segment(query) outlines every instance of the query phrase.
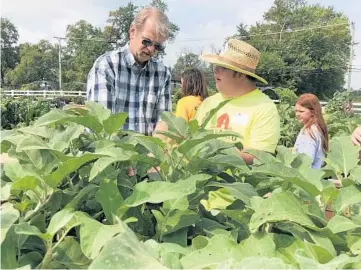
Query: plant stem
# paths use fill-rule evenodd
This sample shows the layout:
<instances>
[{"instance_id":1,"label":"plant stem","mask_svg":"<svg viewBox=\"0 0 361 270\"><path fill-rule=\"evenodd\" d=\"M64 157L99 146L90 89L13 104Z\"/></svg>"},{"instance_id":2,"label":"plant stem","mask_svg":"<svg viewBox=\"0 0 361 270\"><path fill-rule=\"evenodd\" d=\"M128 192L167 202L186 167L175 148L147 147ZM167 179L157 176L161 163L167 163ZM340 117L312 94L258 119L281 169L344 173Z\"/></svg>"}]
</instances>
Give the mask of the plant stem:
<instances>
[{"instance_id":1,"label":"plant stem","mask_svg":"<svg viewBox=\"0 0 361 270\"><path fill-rule=\"evenodd\" d=\"M53 196L55 192L53 192L47 200L40 206L39 207L38 209L34 210L35 211L26 218L24 218L24 222L28 222L29 221L42 210L46 207L47 203L50 201Z\"/></svg>"}]
</instances>

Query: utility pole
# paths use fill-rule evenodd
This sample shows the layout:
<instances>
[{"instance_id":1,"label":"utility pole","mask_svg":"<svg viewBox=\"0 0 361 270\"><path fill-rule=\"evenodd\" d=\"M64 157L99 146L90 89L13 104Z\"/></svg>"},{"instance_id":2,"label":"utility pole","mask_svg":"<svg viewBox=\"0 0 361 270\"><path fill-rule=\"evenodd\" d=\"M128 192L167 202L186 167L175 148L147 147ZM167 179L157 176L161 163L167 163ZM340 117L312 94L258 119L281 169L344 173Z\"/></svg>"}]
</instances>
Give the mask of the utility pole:
<instances>
[{"instance_id":1,"label":"utility pole","mask_svg":"<svg viewBox=\"0 0 361 270\"><path fill-rule=\"evenodd\" d=\"M352 70L353 53L354 40L355 26L354 22L352 22L351 25L351 43L350 52L348 68L348 74L347 85L348 83L347 90L350 91L351 89L351 79L352 75L351 68Z\"/></svg>"},{"instance_id":2,"label":"utility pole","mask_svg":"<svg viewBox=\"0 0 361 270\"><path fill-rule=\"evenodd\" d=\"M62 88L62 75L61 58L61 40L65 40L65 38L63 37L58 37L54 36L54 38L58 40L59 50L59 56L58 60L59 68L59 89L61 92Z\"/></svg>"}]
</instances>

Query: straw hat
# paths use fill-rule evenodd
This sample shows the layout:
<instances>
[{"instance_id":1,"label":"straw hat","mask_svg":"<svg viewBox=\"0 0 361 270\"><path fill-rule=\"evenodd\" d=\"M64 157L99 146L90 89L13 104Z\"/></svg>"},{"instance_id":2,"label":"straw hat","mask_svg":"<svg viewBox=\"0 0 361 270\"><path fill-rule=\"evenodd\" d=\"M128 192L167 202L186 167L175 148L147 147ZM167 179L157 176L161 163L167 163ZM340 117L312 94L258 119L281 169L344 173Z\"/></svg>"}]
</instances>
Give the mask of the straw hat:
<instances>
[{"instance_id":1,"label":"straw hat","mask_svg":"<svg viewBox=\"0 0 361 270\"><path fill-rule=\"evenodd\" d=\"M207 62L230 69L250 76L255 78L265 84L267 84L267 81L261 77L255 74L256 68L258 64L261 55L259 51L249 44L245 42L238 40L234 39L230 39L226 44L224 51L219 54L205 54L201 56L201 59Z\"/></svg>"}]
</instances>

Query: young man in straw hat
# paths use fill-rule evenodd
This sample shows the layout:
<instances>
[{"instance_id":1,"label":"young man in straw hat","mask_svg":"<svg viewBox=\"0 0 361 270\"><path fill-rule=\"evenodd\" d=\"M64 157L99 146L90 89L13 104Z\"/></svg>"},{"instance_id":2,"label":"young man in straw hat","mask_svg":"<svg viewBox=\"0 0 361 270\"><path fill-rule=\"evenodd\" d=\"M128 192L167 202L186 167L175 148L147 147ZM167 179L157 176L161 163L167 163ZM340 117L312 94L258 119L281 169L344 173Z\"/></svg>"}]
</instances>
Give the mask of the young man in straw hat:
<instances>
[{"instance_id":1,"label":"young man in straw hat","mask_svg":"<svg viewBox=\"0 0 361 270\"><path fill-rule=\"evenodd\" d=\"M252 164L254 157L250 154L246 153L246 149L255 149L273 153L277 145L280 134L280 122L277 109L273 101L256 87L257 80L265 84L268 84L264 79L257 75L255 72L260 56L260 52L250 45L242 41L234 39L230 39L227 43L224 51L220 55L210 54L202 55L202 59L207 62L213 64L214 76L219 93L205 100L198 109L196 118L200 124L202 120L210 110L216 107L223 101L227 99L233 99L217 112L217 113L205 128L214 130L216 132L220 130L230 130L239 133L241 138L240 140L244 148L240 153L242 157L247 164Z\"/></svg>"}]
</instances>

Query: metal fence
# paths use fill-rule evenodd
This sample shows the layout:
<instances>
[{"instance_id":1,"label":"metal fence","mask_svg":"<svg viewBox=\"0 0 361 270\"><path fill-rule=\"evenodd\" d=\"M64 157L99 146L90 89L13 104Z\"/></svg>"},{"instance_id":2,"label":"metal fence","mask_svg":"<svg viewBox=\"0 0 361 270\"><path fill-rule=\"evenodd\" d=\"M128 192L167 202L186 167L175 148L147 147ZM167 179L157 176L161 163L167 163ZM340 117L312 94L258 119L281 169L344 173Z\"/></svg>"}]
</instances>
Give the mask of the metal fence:
<instances>
[{"instance_id":1,"label":"metal fence","mask_svg":"<svg viewBox=\"0 0 361 270\"><path fill-rule=\"evenodd\" d=\"M56 97L86 97L86 92L84 91L72 91L52 90L4 90L0 93L4 96L17 98L15 97L41 97L50 99ZM361 114L361 103L352 103L352 111L356 113ZM328 103L326 102L322 101L320 102L323 107ZM274 100L275 104L276 103L280 102L278 100Z\"/></svg>"},{"instance_id":2,"label":"metal fence","mask_svg":"<svg viewBox=\"0 0 361 270\"><path fill-rule=\"evenodd\" d=\"M59 97L78 97L76 96L86 97L86 92L84 91L73 91L53 90L4 90L0 93L4 96L11 97L42 97L52 99L50 98Z\"/></svg>"}]
</instances>

